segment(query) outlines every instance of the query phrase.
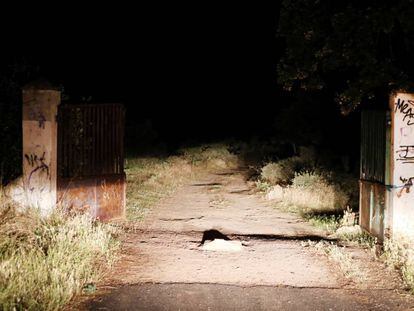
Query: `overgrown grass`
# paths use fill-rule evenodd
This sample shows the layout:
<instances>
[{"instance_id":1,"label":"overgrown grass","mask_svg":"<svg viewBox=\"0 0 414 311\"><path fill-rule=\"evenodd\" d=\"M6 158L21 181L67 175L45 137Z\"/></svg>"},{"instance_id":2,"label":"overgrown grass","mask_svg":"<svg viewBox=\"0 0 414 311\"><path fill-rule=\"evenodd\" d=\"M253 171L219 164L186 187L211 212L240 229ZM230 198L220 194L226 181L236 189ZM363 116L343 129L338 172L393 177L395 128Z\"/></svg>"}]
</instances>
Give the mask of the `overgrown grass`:
<instances>
[{"instance_id":1,"label":"overgrown grass","mask_svg":"<svg viewBox=\"0 0 414 311\"><path fill-rule=\"evenodd\" d=\"M128 220L141 220L145 215L146 211L164 197L169 195L187 180L193 176L193 171L191 165L184 159L177 157L170 157L166 159L152 158L139 158L129 157L126 162L127 186L127 216Z\"/></svg>"},{"instance_id":2,"label":"overgrown grass","mask_svg":"<svg viewBox=\"0 0 414 311\"><path fill-rule=\"evenodd\" d=\"M324 214L320 215L314 214L305 214L307 215L303 215L303 218L307 220L310 224L316 227L326 231L329 233L333 233L339 228L340 224L341 216L335 215L328 215Z\"/></svg>"},{"instance_id":3,"label":"overgrown grass","mask_svg":"<svg viewBox=\"0 0 414 311\"><path fill-rule=\"evenodd\" d=\"M302 215L317 213L321 214L326 213L331 214L336 212L340 214L349 204L350 198L348 194L337 184L326 179L325 177L318 173L296 173L290 185L283 187L282 195L280 198L280 204L291 211L296 211Z\"/></svg>"},{"instance_id":4,"label":"overgrown grass","mask_svg":"<svg viewBox=\"0 0 414 311\"><path fill-rule=\"evenodd\" d=\"M342 217L345 210L358 205L358 186L357 179L351 175L346 173L338 168L336 170L328 169L329 163L323 163L313 148L309 148L301 147L299 154L288 158L269 163L262 168L260 176L256 184L258 190L266 193L267 198L274 201L277 208L290 212L296 213L307 220L312 224L333 234L339 228Z\"/></svg>"},{"instance_id":5,"label":"overgrown grass","mask_svg":"<svg viewBox=\"0 0 414 311\"><path fill-rule=\"evenodd\" d=\"M381 257L387 265L396 269L399 271L402 278L408 289L414 294L414 253L412 249L409 244L405 245L402 242L398 242L390 239L386 239L383 244L383 251Z\"/></svg>"},{"instance_id":6,"label":"overgrown grass","mask_svg":"<svg viewBox=\"0 0 414 311\"><path fill-rule=\"evenodd\" d=\"M414 295L414 252L411 247L397 241L389 240L384 241L381 251L376 238L363 231L357 224L356 214L351 211L358 206L358 186L357 179L351 175L337 168L333 170L327 169L328 165L316 159L315 154L311 149L302 148L298 155L283 159L270 161L260 169L260 175L256 183L256 189L266 194L266 198L274 201L277 208L300 215L312 225L325 231L332 237L336 238L339 243L318 242L307 242L327 255L331 260L335 261L346 276L354 278L359 276L359 271L353 267L353 259L346 253L346 248L339 245L357 245L370 250L378 258L382 259L387 265L396 269L400 272L402 279Z\"/></svg>"},{"instance_id":7,"label":"overgrown grass","mask_svg":"<svg viewBox=\"0 0 414 311\"><path fill-rule=\"evenodd\" d=\"M284 186L290 184L295 175L295 172L299 170L301 162L299 157L292 157L275 162L271 162L267 164L262 168L261 172L261 176L262 180L270 184L275 185L280 185Z\"/></svg>"},{"instance_id":8,"label":"overgrown grass","mask_svg":"<svg viewBox=\"0 0 414 311\"><path fill-rule=\"evenodd\" d=\"M205 172L210 171L233 168L237 167L238 163L238 158L229 152L227 146L223 144L213 144L181 149L177 155L164 158L129 156L126 161L127 187L127 218L130 220L138 220L143 219L147 211L163 198L169 196L180 186L184 184L196 176Z\"/></svg>"},{"instance_id":9,"label":"overgrown grass","mask_svg":"<svg viewBox=\"0 0 414 311\"><path fill-rule=\"evenodd\" d=\"M30 209L23 211L19 211L12 205L3 201L0 205L0 303L2 310L55 310L60 308L72 298L74 294L80 293L86 284L92 284L100 279L105 268L111 265L114 260L118 245L114 236L116 234L115 229L108 225L95 222L87 216L68 217L57 211L46 218L42 218L36 210Z\"/></svg>"},{"instance_id":10,"label":"overgrown grass","mask_svg":"<svg viewBox=\"0 0 414 311\"><path fill-rule=\"evenodd\" d=\"M335 243L323 241L315 242L309 241L304 243L303 242L303 246L310 246L315 248L319 252L327 255L329 259L333 261L339 268L345 277L354 280L363 281L366 277L358 267L356 267L352 258L345 250L345 248L337 245Z\"/></svg>"},{"instance_id":11,"label":"overgrown grass","mask_svg":"<svg viewBox=\"0 0 414 311\"><path fill-rule=\"evenodd\" d=\"M34 209L21 210L6 200L0 188L0 310L54 310L62 308L74 295L83 291L88 292L95 290L94 283L100 279L105 271L114 261L119 245L116 238L118 231L114 226L97 222L85 215L69 216L57 210L47 218L43 217ZM127 182L127 211L129 219L140 219L147 208L151 207L162 198L172 193L176 188L197 175L209 170L231 168L237 166L237 158L228 151L226 145L211 145L197 148L183 149L179 155L166 158L140 158L129 157L126 164Z\"/></svg>"}]
</instances>

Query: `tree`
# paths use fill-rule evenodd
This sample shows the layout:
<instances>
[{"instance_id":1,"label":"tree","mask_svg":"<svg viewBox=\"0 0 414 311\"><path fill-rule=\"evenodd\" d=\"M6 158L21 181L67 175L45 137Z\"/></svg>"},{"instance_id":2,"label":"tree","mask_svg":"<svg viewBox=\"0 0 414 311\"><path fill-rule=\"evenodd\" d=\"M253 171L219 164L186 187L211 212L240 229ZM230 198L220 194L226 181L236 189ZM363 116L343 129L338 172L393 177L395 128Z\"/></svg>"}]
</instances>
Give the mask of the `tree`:
<instances>
[{"instance_id":1,"label":"tree","mask_svg":"<svg viewBox=\"0 0 414 311\"><path fill-rule=\"evenodd\" d=\"M354 0L346 1L324 0L283 0L279 21L278 34L285 44L285 52L278 65L278 80L286 90L303 89L330 89L344 114L350 112L363 102L376 102L394 90L411 88L414 76L414 18L414 0L393 1L377 0Z\"/></svg>"}]
</instances>

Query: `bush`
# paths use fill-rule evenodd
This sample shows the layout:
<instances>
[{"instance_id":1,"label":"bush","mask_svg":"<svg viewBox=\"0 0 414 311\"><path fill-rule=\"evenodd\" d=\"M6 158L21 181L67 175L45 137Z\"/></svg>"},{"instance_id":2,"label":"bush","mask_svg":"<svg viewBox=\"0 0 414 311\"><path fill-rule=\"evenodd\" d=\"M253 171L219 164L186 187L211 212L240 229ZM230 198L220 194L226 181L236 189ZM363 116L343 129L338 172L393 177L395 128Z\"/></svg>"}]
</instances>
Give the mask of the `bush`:
<instances>
[{"instance_id":1,"label":"bush","mask_svg":"<svg viewBox=\"0 0 414 311\"><path fill-rule=\"evenodd\" d=\"M299 147L299 156L295 156L284 159L274 162L269 163L262 168L261 178L265 181L273 185L280 185L285 186L291 184L294 178L296 173L313 172L318 169L316 158L316 153L314 148L308 147Z\"/></svg>"},{"instance_id":2,"label":"bush","mask_svg":"<svg viewBox=\"0 0 414 311\"><path fill-rule=\"evenodd\" d=\"M262 168L261 173L261 178L272 185L286 185L290 184L295 175L295 172L300 169L301 161L299 157L293 157L282 160L275 163L269 163Z\"/></svg>"},{"instance_id":3,"label":"bush","mask_svg":"<svg viewBox=\"0 0 414 311\"><path fill-rule=\"evenodd\" d=\"M327 183L324 177L321 175L317 173L304 173L300 174L295 172L295 176L292 182L293 187L316 189L323 185Z\"/></svg>"},{"instance_id":4,"label":"bush","mask_svg":"<svg viewBox=\"0 0 414 311\"><path fill-rule=\"evenodd\" d=\"M299 210L304 214L318 212L318 213L325 212L330 212L342 210L346 208L350 198L338 185L328 182L325 177L317 173L306 173L300 174L296 173L291 185L285 189L283 199L284 204Z\"/></svg>"},{"instance_id":5,"label":"bush","mask_svg":"<svg viewBox=\"0 0 414 311\"><path fill-rule=\"evenodd\" d=\"M183 157L186 160L193 165L199 165L211 168L233 168L237 167L238 163L238 157L230 152L228 146L224 144L213 144L209 145L204 145L197 147L185 148L180 150L179 152Z\"/></svg>"},{"instance_id":6,"label":"bush","mask_svg":"<svg viewBox=\"0 0 414 311\"><path fill-rule=\"evenodd\" d=\"M85 284L96 282L107 265L111 264L118 245L113 236L114 229L108 225L96 223L86 216L66 217L62 213L56 212L48 218L41 218L36 210L17 211L15 207L6 203L1 203L0 210L0 303L2 310L55 310L60 308L71 299L73 295L80 292Z\"/></svg>"}]
</instances>

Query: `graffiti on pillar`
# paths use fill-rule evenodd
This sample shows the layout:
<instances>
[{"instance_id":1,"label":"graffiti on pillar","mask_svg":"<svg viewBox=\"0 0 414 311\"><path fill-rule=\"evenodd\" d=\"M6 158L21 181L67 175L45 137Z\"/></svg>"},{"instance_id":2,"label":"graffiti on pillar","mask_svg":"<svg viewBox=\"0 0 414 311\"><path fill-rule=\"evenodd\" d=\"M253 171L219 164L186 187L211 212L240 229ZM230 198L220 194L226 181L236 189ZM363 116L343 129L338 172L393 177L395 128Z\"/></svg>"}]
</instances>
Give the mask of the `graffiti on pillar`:
<instances>
[{"instance_id":1,"label":"graffiti on pillar","mask_svg":"<svg viewBox=\"0 0 414 311\"><path fill-rule=\"evenodd\" d=\"M28 177L27 184L29 190L32 191L34 190L34 187L31 187L30 184L32 179L35 174L40 174L45 173L48 178L50 174L49 167L50 166L45 163L45 152L42 152L44 153L40 156L39 156L34 153L26 154L24 156L28 164L31 168L30 172Z\"/></svg>"},{"instance_id":2,"label":"graffiti on pillar","mask_svg":"<svg viewBox=\"0 0 414 311\"><path fill-rule=\"evenodd\" d=\"M401 197L404 192L406 193L410 193L410 190L413 185L414 177L405 178L400 176L400 180L403 184L403 185L401 189L397 194L397 197Z\"/></svg>"},{"instance_id":3,"label":"graffiti on pillar","mask_svg":"<svg viewBox=\"0 0 414 311\"><path fill-rule=\"evenodd\" d=\"M396 159L397 161L401 161L402 164L410 164L414 163L414 145L401 145L400 144L399 149L396 150L397 157Z\"/></svg>"},{"instance_id":4,"label":"graffiti on pillar","mask_svg":"<svg viewBox=\"0 0 414 311\"><path fill-rule=\"evenodd\" d=\"M414 192L411 191L414 181L414 101L414 97L410 94L401 93L395 98L394 105L394 111L395 115L394 122L394 142L395 146L394 157L394 184L398 190L396 192L396 197L398 198L405 199L401 206L405 205L406 200L410 201Z\"/></svg>"},{"instance_id":5,"label":"graffiti on pillar","mask_svg":"<svg viewBox=\"0 0 414 311\"><path fill-rule=\"evenodd\" d=\"M403 122L406 122L407 125L410 126L414 124L414 110L413 112L414 105L414 101L412 100L404 100L400 98L398 98L396 103L395 104L395 112L400 112L403 116Z\"/></svg>"}]
</instances>

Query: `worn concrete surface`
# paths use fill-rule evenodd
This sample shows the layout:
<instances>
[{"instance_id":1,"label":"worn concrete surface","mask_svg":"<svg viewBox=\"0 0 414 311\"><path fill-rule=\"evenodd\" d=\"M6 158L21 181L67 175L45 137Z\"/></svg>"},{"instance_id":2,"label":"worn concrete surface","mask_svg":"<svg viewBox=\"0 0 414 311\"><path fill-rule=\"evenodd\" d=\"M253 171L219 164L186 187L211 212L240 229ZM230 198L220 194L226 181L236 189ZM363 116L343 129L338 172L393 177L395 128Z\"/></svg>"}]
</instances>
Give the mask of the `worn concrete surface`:
<instances>
[{"instance_id":1,"label":"worn concrete surface","mask_svg":"<svg viewBox=\"0 0 414 311\"><path fill-rule=\"evenodd\" d=\"M278 211L258 195L252 193L241 171L226 171L209 175L180 189L174 196L161 202L147 217L145 221L137 226L123 238L122 257L112 272L98 288L96 295L89 297L79 305L79 309L102 310L404 310L414 306L413 299L400 291L401 283L396 274L388 270L365 251L357 249L350 250L353 258L363 277L351 279L342 273L337 264L311 247L306 247L304 241L326 239L325 233L316 229L295 216ZM242 242L242 250L233 252L203 250L202 243L215 238L222 238Z\"/></svg>"}]
</instances>

